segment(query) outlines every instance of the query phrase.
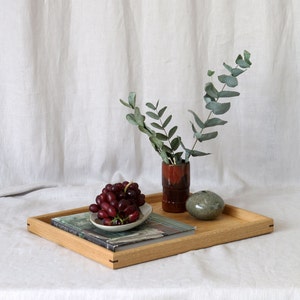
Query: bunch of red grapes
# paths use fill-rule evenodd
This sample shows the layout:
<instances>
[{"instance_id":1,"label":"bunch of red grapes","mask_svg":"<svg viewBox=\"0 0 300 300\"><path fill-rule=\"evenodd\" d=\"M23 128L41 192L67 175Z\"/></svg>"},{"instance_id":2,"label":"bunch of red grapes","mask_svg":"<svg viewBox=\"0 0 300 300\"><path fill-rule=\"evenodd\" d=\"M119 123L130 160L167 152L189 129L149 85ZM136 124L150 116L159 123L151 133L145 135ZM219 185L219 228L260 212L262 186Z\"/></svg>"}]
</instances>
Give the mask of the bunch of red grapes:
<instances>
[{"instance_id":1,"label":"bunch of red grapes","mask_svg":"<svg viewBox=\"0 0 300 300\"><path fill-rule=\"evenodd\" d=\"M139 207L145 204L145 195L141 191L138 184L135 182L131 182L126 181L113 184L108 184L103 188L101 193L97 195L95 201L97 203L90 204L89 211L97 214L97 218L100 220L100 224L110 226L118 225L122 225L134 222L138 220L140 216L141 212Z\"/></svg>"}]
</instances>

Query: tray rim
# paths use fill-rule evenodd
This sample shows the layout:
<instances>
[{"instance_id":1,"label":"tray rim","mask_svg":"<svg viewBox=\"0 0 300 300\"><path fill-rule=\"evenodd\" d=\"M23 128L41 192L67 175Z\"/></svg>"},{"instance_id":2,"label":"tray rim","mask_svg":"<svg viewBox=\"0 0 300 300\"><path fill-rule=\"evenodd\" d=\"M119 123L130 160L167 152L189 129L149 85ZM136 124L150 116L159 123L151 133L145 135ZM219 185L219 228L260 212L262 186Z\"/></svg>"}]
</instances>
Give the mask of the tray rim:
<instances>
[{"instance_id":1,"label":"tray rim","mask_svg":"<svg viewBox=\"0 0 300 300\"><path fill-rule=\"evenodd\" d=\"M198 232L196 227L195 234L155 243L129 249L114 252L53 226L50 222L52 217L60 216L88 211L88 206L58 211L27 218L27 230L32 233L78 253L112 269L117 269L182 253L193 250L197 250L217 245L240 240L274 232L274 222L272 218L243 209L226 203L222 215L230 216L233 219L241 221L241 223L218 227L213 230ZM153 212L160 213L155 206L158 206L162 196L161 193L152 194L146 195L146 203L154 205ZM200 221L196 219L192 221L195 227L201 222L215 222L213 221ZM179 218L184 214L166 214L170 217Z\"/></svg>"}]
</instances>

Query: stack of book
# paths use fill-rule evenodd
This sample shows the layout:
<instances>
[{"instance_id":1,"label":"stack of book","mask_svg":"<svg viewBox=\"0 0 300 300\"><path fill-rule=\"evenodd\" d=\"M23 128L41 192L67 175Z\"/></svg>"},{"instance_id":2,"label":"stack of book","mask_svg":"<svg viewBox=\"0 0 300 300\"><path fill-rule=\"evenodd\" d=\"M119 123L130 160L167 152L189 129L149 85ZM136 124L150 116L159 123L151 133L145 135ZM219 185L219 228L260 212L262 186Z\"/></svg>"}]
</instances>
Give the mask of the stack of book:
<instances>
[{"instance_id":1,"label":"stack of book","mask_svg":"<svg viewBox=\"0 0 300 300\"><path fill-rule=\"evenodd\" d=\"M148 219L142 224L130 230L121 232L109 232L95 227L90 221L90 212L85 212L59 217L51 218L51 224L63 230L78 236L89 241L113 251L118 251L133 248L152 243L160 242L171 239L193 234L195 231L195 227L152 212Z\"/></svg>"}]
</instances>

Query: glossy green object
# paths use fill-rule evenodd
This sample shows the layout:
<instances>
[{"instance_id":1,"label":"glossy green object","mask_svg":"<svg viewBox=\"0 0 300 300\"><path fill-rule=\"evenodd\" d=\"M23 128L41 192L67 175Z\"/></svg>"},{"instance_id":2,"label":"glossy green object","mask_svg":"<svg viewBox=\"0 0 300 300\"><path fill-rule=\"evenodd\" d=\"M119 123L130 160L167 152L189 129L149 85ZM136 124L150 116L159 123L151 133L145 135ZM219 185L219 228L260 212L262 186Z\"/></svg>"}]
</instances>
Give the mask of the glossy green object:
<instances>
[{"instance_id":1,"label":"glossy green object","mask_svg":"<svg viewBox=\"0 0 300 300\"><path fill-rule=\"evenodd\" d=\"M187 199L186 204L186 210L193 216L198 219L203 220L212 220L218 217L222 212L225 204L222 198L218 195L210 191L200 191L193 194Z\"/></svg>"}]
</instances>

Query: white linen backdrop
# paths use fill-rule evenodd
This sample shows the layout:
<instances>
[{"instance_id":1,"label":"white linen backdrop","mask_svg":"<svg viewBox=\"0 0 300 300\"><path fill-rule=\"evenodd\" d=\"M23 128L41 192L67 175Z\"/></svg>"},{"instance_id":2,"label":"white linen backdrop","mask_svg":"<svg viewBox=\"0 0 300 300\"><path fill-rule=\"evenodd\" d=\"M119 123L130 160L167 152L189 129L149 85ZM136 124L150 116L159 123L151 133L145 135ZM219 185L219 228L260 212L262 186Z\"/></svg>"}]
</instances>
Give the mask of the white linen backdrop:
<instances>
[{"instance_id":1,"label":"white linen backdrop","mask_svg":"<svg viewBox=\"0 0 300 300\"><path fill-rule=\"evenodd\" d=\"M217 139L203 143L200 150L213 153L208 157L192 158L192 190L225 186L237 190L245 187L278 186L298 186L300 171L300 142L299 63L300 3L296 1L223 1L57 1L1 1L0 13L0 67L0 192L4 195L35 186L56 184L79 185L113 182L125 179L133 179L156 191L160 191L160 158L153 150L147 138L125 120L127 109L119 103L119 98L126 100L130 91L137 92L137 101L145 113L145 102L160 100L161 105L167 105L173 117L173 124L179 126L178 133L184 137L187 147L192 145L191 116L187 109L198 111L200 115L207 116L203 101L204 85L210 79L205 75L208 69L215 70L218 75L224 72L223 62L233 65L236 57L246 49L251 53L253 65L246 73L240 76L238 90L242 94L231 102L232 106L229 112L221 117L229 122L220 128Z\"/></svg>"}]
</instances>

